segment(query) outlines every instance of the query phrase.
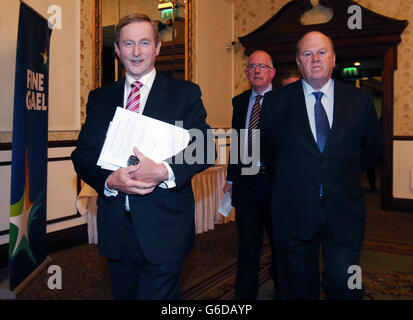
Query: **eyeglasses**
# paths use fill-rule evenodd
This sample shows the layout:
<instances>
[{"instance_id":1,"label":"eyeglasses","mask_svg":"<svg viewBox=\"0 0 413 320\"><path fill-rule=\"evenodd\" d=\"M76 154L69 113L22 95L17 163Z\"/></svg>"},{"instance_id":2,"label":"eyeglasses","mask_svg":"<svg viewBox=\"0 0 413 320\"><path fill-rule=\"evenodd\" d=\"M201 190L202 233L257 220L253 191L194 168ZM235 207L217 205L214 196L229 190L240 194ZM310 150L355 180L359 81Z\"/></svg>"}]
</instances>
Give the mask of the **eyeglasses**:
<instances>
[{"instance_id":1,"label":"eyeglasses","mask_svg":"<svg viewBox=\"0 0 413 320\"><path fill-rule=\"evenodd\" d=\"M249 64L247 65L247 69L252 71L256 69L258 66L261 69L266 70L270 70L274 68L265 64L259 63L261 64Z\"/></svg>"}]
</instances>

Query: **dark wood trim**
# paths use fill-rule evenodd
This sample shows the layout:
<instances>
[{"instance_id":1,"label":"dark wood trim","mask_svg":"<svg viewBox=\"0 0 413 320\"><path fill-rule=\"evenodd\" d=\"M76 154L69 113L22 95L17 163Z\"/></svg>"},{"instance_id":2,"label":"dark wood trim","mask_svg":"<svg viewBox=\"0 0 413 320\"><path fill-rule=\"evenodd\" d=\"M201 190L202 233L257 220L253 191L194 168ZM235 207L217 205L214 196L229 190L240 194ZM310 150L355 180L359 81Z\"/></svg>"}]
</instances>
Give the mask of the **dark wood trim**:
<instances>
[{"instance_id":1,"label":"dark wood trim","mask_svg":"<svg viewBox=\"0 0 413 320\"><path fill-rule=\"evenodd\" d=\"M53 224L56 223L70 220L76 218L81 217L81 215L78 211L77 213L72 215L66 216L63 217L50 220L49 220L45 223L49 224Z\"/></svg>"},{"instance_id":2,"label":"dark wood trim","mask_svg":"<svg viewBox=\"0 0 413 320\"><path fill-rule=\"evenodd\" d=\"M46 221L46 225L52 224L60 222L67 221L72 219L81 217L81 215L78 211L74 214L73 214L59 218L48 220ZM5 229L7 230L2 230L0 231L0 235L10 234L9 233L10 229Z\"/></svg>"},{"instance_id":3,"label":"dark wood trim","mask_svg":"<svg viewBox=\"0 0 413 320\"><path fill-rule=\"evenodd\" d=\"M102 20L102 0L93 0L92 3L92 46L93 62L92 66L93 84L93 88L97 88L101 86L101 80L102 58L103 43Z\"/></svg>"},{"instance_id":4,"label":"dark wood trim","mask_svg":"<svg viewBox=\"0 0 413 320\"><path fill-rule=\"evenodd\" d=\"M49 141L48 144L48 148L52 148L67 147L75 147L77 144L77 140L60 140L58 141Z\"/></svg>"},{"instance_id":5,"label":"dark wood trim","mask_svg":"<svg viewBox=\"0 0 413 320\"><path fill-rule=\"evenodd\" d=\"M46 234L46 249L48 254L63 250L88 243L87 224L84 224L77 226L53 232ZM5 268L8 264L8 256L9 244L4 244L0 246L0 268Z\"/></svg>"},{"instance_id":6,"label":"dark wood trim","mask_svg":"<svg viewBox=\"0 0 413 320\"><path fill-rule=\"evenodd\" d=\"M10 142L6 142L8 143L0 143L0 151L4 151L11 150L12 148L12 143Z\"/></svg>"},{"instance_id":7,"label":"dark wood trim","mask_svg":"<svg viewBox=\"0 0 413 320\"><path fill-rule=\"evenodd\" d=\"M47 161L49 162L66 161L71 161L71 157L69 156L67 157L60 157L48 158ZM0 167L3 166L9 166L11 165L11 161L3 161L5 162L0 162Z\"/></svg>"},{"instance_id":8,"label":"dark wood trim","mask_svg":"<svg viewBox=\"0 0 413 320\"><path fill-rule=\"evenodd\" d=\"M48 148L71 147L75 147L77 143L77 140L59 140L57 141L48 141ZM5 143L0 143L0 151L3 151L12 150L12 144L11 142L7 142Z\"/></svg>"},{"instance_id":9,"label":"dark wood trim","mask_svg":"<svg viewBox=\"0 0 413 320\"><path fill-rule=\"evenodd\" d=\"M173 45L165 45L161 46L160 52L156 60L155 65L157 70L161 71L169 71L178 70L185 71L185 44L175 44ZM172 65L172 70L171 68Z\"/></svg>"},{"instance_id":10,"label":"dark wood trim","mask_svg":"<svg viewBox=\"0 0 413 320\"><path fill-rule=\"evenodd\" d=\"M395 141L413 141L413 136L394 136L393 139Z\"/></svg>"},{"instance_id":11,"label":"dark wood trim","mask_svg":"<svg viewBox=\"0 0 413 320\"><path fill-rule=\"evenodd\" d=\"M382 187L381 190L381 206L384 211L392 211L393 187L393 121L394 109L393 105L394 89L394 70L397 69L397 47L393 47L388 49L383 58L383 85L382 108L382 121L383 143L382 161L381 180Z\"/></svg>"},{"instance_id":12,"label":"dark wood trim","mask_svg":"<svg viewBox=\"0 0 413 320\"><path fill-rule=\"evenodd\" d=\"M396 211L409 213L413 213L413 199L409 199L393 198L392 205L393 212L394 211Z\"/></svg>"},{"instance_id":13,"label":"dark wood trim","mask_svg":"<svg viewBox=\"0 0 413 320\"><path fill-rule=\"evenodd\" d=\"M62 157L48 158L48 162L64 161L72 160L71 159L70 155L69 157Z\"/></svg>"}]
</instances>

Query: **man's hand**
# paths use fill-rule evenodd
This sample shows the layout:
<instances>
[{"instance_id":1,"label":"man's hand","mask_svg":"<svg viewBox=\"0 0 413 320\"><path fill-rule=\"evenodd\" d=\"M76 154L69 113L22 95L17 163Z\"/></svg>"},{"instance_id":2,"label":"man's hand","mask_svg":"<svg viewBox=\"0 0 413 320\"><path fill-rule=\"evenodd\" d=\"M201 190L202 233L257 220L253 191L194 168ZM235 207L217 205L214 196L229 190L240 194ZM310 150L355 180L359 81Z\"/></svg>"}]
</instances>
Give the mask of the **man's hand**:
<instances>
[{"instance_id":1,"label":"man's hand","mask_svg":"<svg viewBox=\"0 0 413 320\"><path fill-rule=\"evenodd\" d=\"M130 172L129 175L131 179L135 180L142 189L152 188L152 192L155 187L159 185L163 181L168 180L168 171L165 165L157 163L147 157L143 154L134 146L134 154L139 158L139 163L135 166L129 166L137 169Z\"/></svg>"},{"instance_id":2,"label":"man's hand","mask_svg":"<svg viewBox=\"0 0 413 320\"><path fill-rule=\"evenodd\" d=\"M130 195L133 194L137 194L141 195L149 193L153 191L154 187L147 184L145 185L140 182L135 180L130 177L136 171L138 166L136 165L134 166L130 166L123 168L117 170L110 174L108 178L106 183L108 188L117 190L125 193Z\"/></svg>"},{"instance_id":3,"label":"man's hand","mask_svg":"<svg viewBox=\"0 0 413 320\"><path fill-rule=\"evenodd\" d=\"M223 189L224 194L228 192L230 192L230 196L232 197L232 184L226 183L225 184L225 185Z\"/></svg>"}]
</instances>

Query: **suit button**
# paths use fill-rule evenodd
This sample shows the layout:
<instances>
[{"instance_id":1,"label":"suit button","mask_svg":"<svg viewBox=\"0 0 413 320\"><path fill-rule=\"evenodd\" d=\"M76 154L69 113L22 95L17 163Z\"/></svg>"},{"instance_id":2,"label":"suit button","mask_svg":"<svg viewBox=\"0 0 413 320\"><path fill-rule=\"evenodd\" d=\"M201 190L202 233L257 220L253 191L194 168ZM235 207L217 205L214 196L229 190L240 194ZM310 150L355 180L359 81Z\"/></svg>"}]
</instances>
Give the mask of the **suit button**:
<instances>
[{"instance_id":1,"label":"suit button","mask_svg":"<svg viewBox=\"0 0 413 320\"><path fill-rule=\"evenodd\" d=\"M320 162L323 162L324 158L322 155L319 159Z\"/></svg>"}]
</instances>

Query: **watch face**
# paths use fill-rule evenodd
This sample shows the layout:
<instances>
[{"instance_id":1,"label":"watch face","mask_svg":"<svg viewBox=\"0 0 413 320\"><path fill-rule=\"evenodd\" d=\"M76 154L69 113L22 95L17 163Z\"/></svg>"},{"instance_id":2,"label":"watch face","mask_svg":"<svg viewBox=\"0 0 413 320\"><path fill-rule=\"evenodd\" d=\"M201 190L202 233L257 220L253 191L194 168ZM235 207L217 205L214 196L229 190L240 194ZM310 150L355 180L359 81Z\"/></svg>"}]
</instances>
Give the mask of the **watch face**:
<instances>
[{"instance_id":1,"label":"watch face","mask_svg":"<svg viewBox=\"0 0 413 320\"><path fill-rule=\"evenodd\" d=\"M135 165L137 165L139 163L139 159L134 155L131 155L128 160L127 163L128 166Z\"/></svg>"}]
</instances>

